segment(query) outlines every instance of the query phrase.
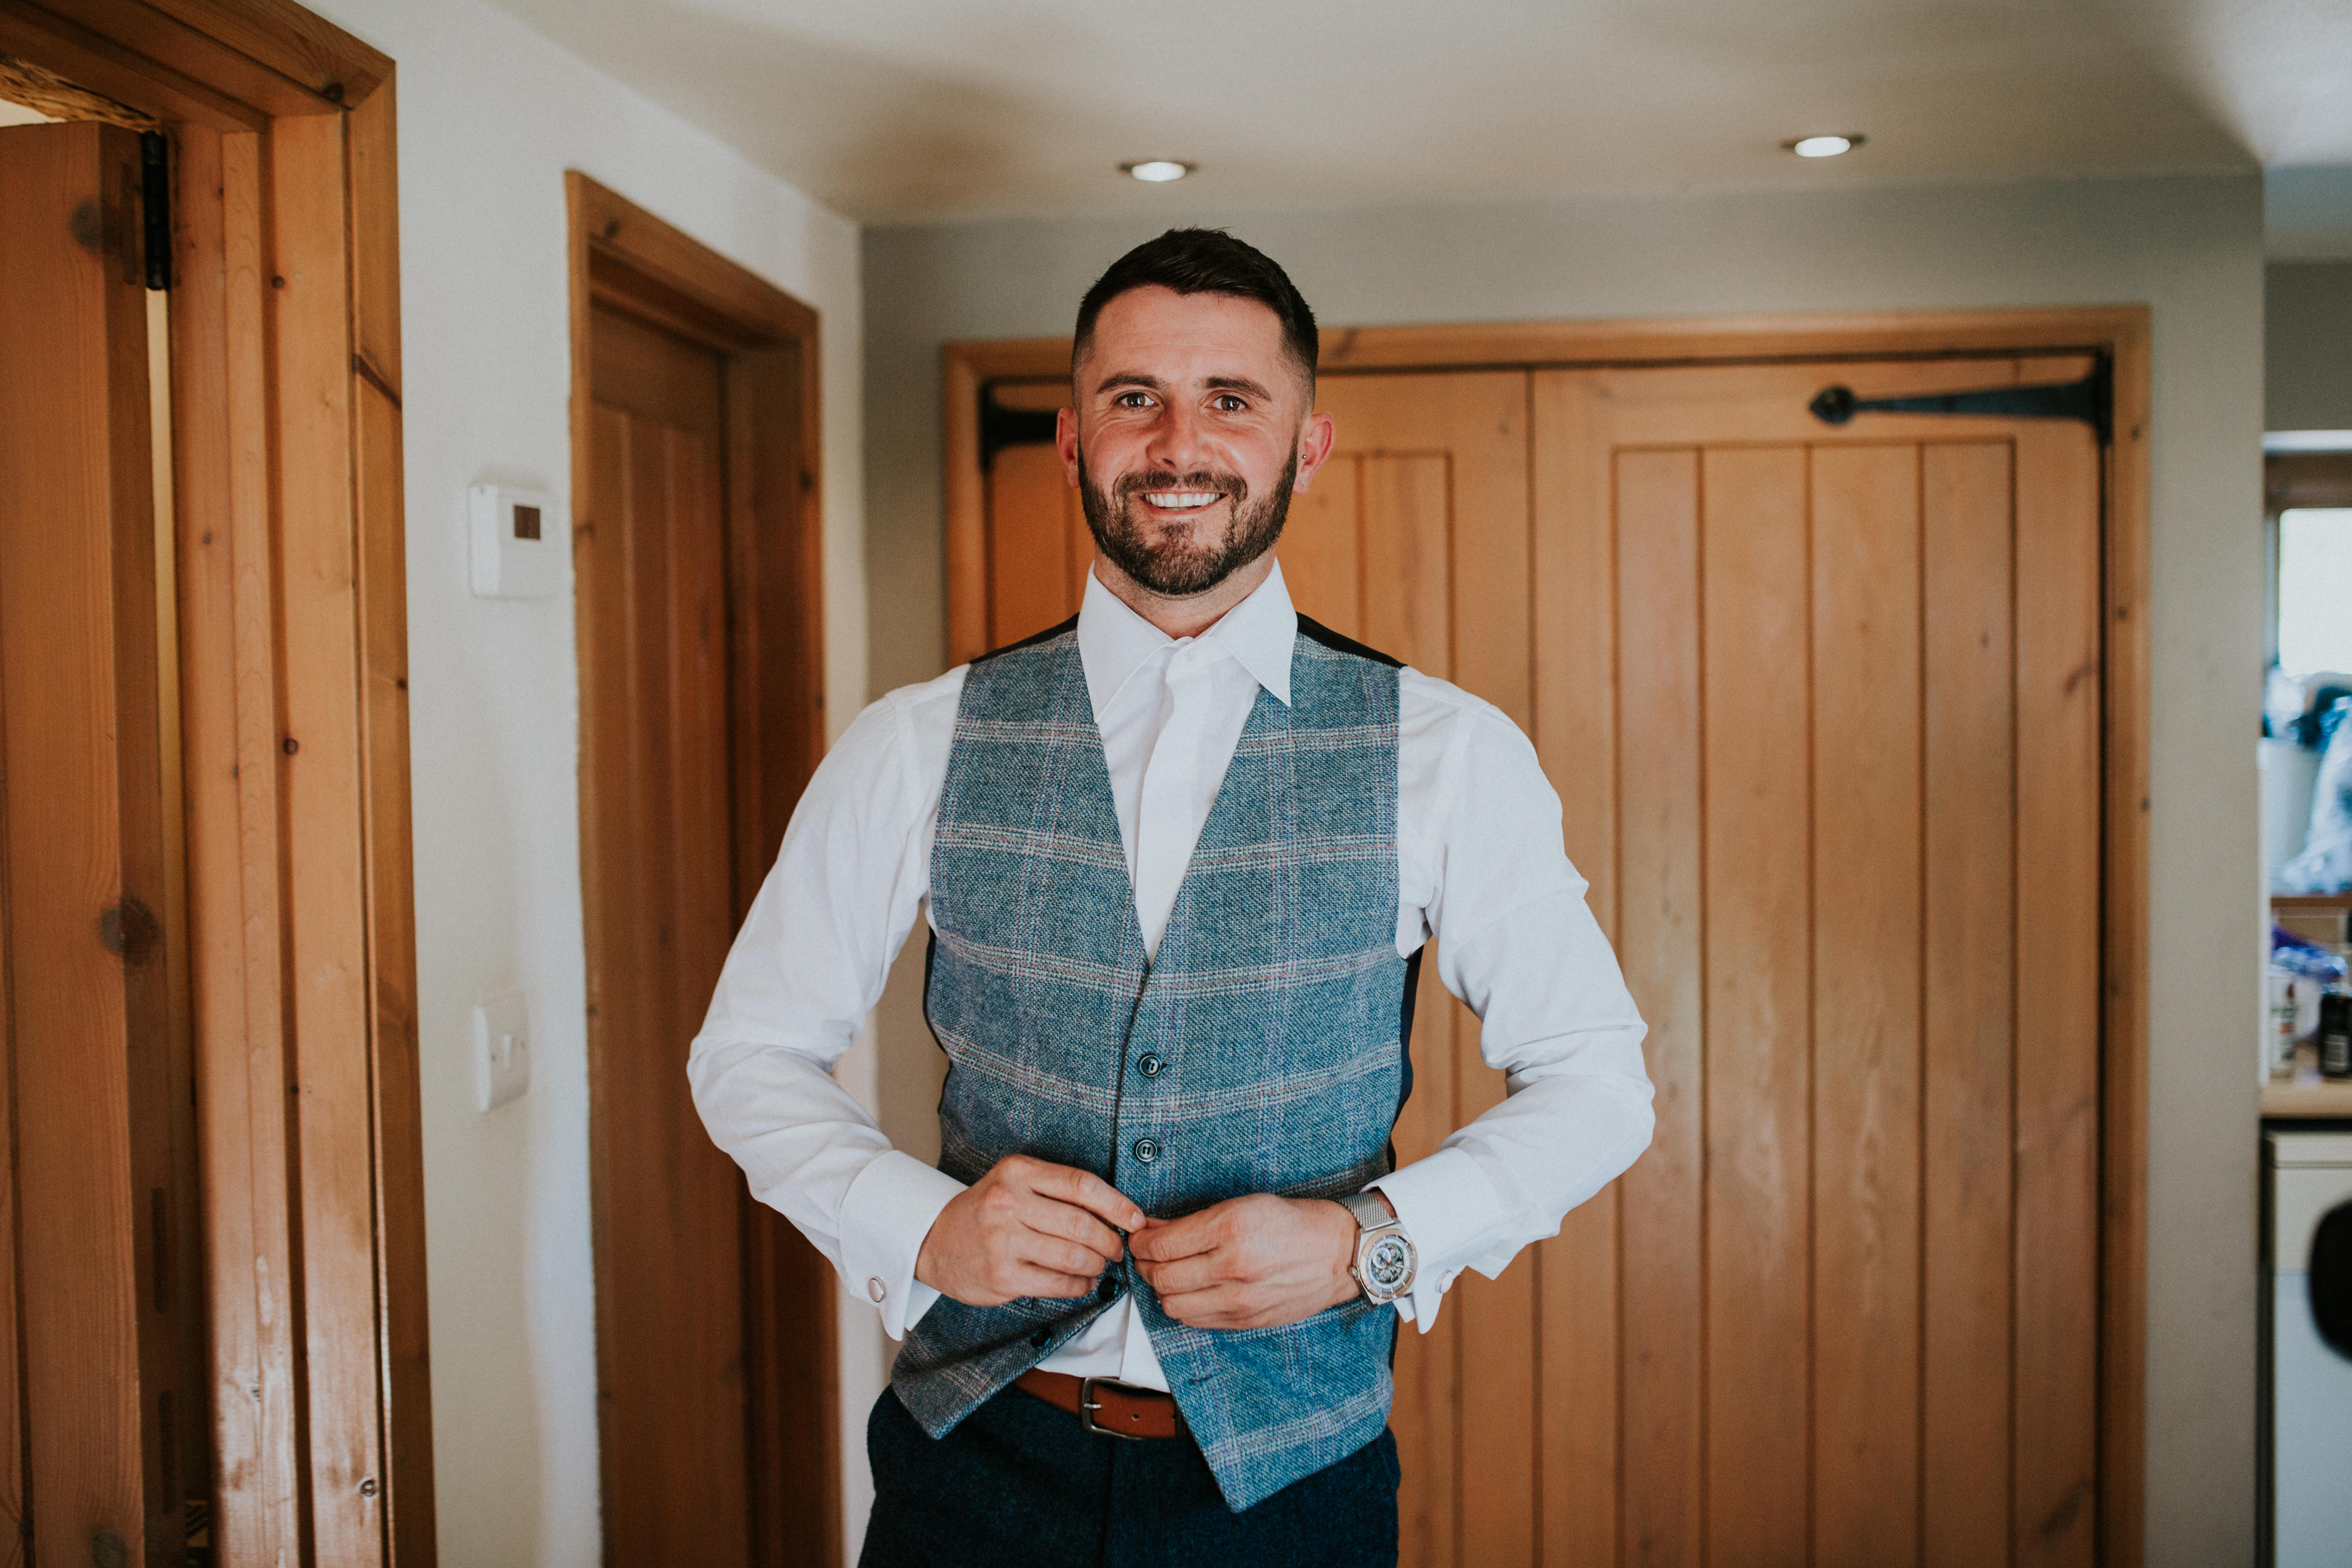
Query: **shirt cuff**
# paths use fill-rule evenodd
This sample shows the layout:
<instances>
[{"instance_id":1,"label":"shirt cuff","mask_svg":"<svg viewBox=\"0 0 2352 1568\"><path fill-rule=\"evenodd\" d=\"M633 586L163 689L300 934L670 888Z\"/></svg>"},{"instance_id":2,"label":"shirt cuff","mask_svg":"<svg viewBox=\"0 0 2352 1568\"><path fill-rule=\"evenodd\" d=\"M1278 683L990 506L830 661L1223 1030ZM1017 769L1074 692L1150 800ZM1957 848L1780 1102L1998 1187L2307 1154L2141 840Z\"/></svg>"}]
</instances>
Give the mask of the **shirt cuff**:
<instances>
[{"instance_id":1,"label":"shirt cuff","mask_svg":"<svg viewBox=\"0 0 2352 1568\"><path fill-rule=\"evenodd\" d=\"M1426 1334L1433 1326L1441 1298L1467 1263L1476 1260L1499 1223L1503 1207L1491 1182L1468 1152L1449 1146L1369 1184L1385 1194L1419 1259L1413 1289L1394 1302L1401 1317Z\"/></svg>"},{"instance_id":2,"label":"shirt cuff","mask_svg":"<svg viewBox=\"0 0 2352 1568\"><path fill-rule=\"evenodd\" d=\"M841 1271L845 1289L878 1310L886 1333L895 1340L902 1339L939 1297L938 1291L914 1279L921 1244L946 1205L965 1189L964 1184L901 1151L890 1150L877 1155L854 1180L845 1196L840 1215Z\"/></svg>"}]
</instances>

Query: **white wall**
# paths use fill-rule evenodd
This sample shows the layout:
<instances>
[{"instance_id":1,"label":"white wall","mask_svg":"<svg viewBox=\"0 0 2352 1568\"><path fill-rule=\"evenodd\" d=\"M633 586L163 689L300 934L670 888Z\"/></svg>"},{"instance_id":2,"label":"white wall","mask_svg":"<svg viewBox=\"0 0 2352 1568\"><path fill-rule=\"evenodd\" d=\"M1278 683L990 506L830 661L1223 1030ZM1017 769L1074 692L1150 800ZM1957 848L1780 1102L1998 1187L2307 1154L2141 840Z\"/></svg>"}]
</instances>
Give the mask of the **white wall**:
<instances>
[{"instance_id":1,"label":"white wall","mask_svg":"<svg viewBox=\"0 0 2352 1568\"><path fill-rule=\"evenodd\" d=\"M1324 321L1335 325L1685 314L2147 302L2154 307L2152 878L2147 1562L2214 1568L2252 1561L2257 1110L2246 1040L2257 1015L2258 883L2254 742L2261 656L2260 436L2263 426L2263 191L2252 175L1870 189L1815 194L1706 193L1388 210L1214 211L1176 189L1158 220L1023 221L868 230L866 238L868 561L877 690L936 673L944 659L938 344L944 339L1066 333L1082 291L1111 259L1168 222L1222 222L1284 262ZM884 1123L912 1142L938 1068L911 992L919 955L899 973L881 1017Z\"/></svg>"},{"instance_id":2,"label":"white wall","mask_svg":"<svg viewBox=\"0 0 2352 1568\"><path fill-rule=\"evenodd\" d=\"M865 602L860 512L860 308L856 226L478 0L310 0L315 8L397 60L414 795L435 1441L441 1562L448 1568L601 1563L577 799L577 681L571 601L488 602L469 596L462 549L467 485L491 479L567 494L571 482L564 170L577 167L818 309L823 321L828 703L836 727L857 710L865 683ZM485 1117L471 1110L466 1054L469 1008L483 993L518 983L528 995L533 1076L526 1097Z\"/></svg>"},{"instance_id":3,"label":"white wall","mask_svg":"<svg viewBox=\"0 0 2352 1568\"><path fill-rule=\"evenodd\" d=\"M2272 168L2264 179L2266 251L2273 260L2344 260L2352 258L2352 163Z\"/></svg>"}]
</instances>

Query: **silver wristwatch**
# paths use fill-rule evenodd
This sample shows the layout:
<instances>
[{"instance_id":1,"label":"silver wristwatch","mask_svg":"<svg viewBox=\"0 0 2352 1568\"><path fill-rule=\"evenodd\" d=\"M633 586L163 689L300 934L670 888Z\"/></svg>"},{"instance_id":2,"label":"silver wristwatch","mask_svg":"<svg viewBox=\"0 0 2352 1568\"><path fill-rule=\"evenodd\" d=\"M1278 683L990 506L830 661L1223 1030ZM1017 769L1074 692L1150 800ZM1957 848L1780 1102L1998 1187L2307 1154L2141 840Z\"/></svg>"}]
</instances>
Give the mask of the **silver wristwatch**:
<instances>
[{"instance_id":1,"label":"silver wristwatch","mask_svg":"<svg viewBox=\"0 0 2352 1568\"><path fill-rule=\"evenodd\" d=\"M1411 1290L1417 1269L1417 1250L1382 1199L1372 1192L1364 1192L1338 1199L1357 1219L1359 1233L1350 1274L1357 1281L1365 1299L1375 1304L1386 1304Z\"/></svg>"}]
</instances>

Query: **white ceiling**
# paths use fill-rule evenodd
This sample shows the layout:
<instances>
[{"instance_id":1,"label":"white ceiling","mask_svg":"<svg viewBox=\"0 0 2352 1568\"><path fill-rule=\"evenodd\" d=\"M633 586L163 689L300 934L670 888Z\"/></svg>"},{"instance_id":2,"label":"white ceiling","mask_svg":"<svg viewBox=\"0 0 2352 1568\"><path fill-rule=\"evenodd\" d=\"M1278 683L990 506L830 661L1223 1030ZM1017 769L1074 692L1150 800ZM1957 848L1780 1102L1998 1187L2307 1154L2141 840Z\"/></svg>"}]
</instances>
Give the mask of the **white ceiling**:
<instances>
[{"instance_id":1,"label":"white ceiling","mask_svg":"<svg viewBox=\"0 0 2352 1568\"><path fill-rule=\"evenodd\" d=\"M1423 0L1194 0L1181 6L1046 0L499 0L509 12L845 213L871 223L999 214L1149 210L1170 195L1117 174L1118 161L1157 156L1198 161L1186 205L1395 203L1698 185L1967 178L2352 163L2352 0L1462 0L1451 5ZM1785 137L1856 130L1869 142L1844 158L1806 163L1778 149Z\"/></svg>"}]
</instances>

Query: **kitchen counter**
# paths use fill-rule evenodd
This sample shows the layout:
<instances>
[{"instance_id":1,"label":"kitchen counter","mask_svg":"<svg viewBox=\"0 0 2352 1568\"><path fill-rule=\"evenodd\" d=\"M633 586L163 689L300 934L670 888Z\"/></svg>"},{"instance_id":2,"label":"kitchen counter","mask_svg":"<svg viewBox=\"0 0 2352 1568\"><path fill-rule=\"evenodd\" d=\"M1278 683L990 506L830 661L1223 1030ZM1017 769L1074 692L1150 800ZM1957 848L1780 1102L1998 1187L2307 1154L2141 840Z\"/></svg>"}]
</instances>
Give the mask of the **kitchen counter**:
<instances>
[{"instance_id":1,"label":"kitchen counter","mask_svg":"<svg viewBox=\"0 0 2352 1568\"><path fill-rule=\"evenodd\" d=\"M2306 1084L2281 1081L2265 1084L2261 1090L2261 1115L2265 1118L2352 1118L2352 1079Z\"/></svg>"}]
</instances>

